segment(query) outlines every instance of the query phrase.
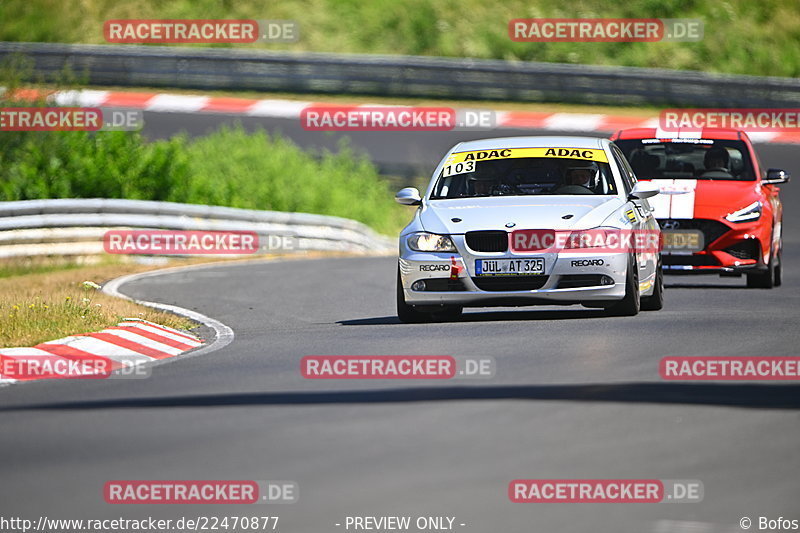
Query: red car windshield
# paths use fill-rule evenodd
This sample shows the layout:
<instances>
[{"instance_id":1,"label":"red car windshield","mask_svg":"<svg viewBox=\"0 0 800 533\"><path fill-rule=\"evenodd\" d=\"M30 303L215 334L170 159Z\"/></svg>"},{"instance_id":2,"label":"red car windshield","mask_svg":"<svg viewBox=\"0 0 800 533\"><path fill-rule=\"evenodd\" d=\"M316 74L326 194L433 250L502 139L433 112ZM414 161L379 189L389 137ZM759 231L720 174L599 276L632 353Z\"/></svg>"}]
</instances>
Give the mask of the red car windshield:
<instances>
[{"instance_id":1,"label":"red car windshield","mask_svg":"<svg viewBox=\"0 0 800 533\"><path fill-rule=\"evenodd\" d=\"M733 140L687 139L623 139L614 141L627 158L638 178L643 179L698 179L751 181L755 180L753 165L746 145L743 141Z\"/></svg>"}]
</instances>

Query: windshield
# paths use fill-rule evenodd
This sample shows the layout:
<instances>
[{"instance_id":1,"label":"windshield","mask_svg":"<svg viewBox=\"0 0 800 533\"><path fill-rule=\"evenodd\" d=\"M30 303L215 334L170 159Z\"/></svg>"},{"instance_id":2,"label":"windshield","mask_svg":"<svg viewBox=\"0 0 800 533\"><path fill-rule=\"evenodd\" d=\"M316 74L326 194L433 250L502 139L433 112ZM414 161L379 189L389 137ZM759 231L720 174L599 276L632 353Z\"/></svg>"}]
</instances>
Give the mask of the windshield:
<instances>
[{"instance_id":1,"label":"windshield","mask_svg":"<svg viewBox=\"0 0 800 533\"><path fill-rule=\"evenodd\" d=\"M615 141L630 163L638 178L643 179L707 179L752 181L756 178L745 142L734 140L689 139L636 139Z\"/></svg>"},{"instance_id":2,"label":"windshield","mask_svg":"<svg viewBox=\"0 0 800 533\"><path fill-rule=\"evenodd\" d=\"M612 195L618 192L608 163L604 161L568 158L540 157L505 158L481 161L469 160L459 161L451 157L453 161L445 165L436 182L431 199L445 199L496 196L575 195ZM584 152L603 152L600 150L585 150Z\"/></svg>"}]
</instances>

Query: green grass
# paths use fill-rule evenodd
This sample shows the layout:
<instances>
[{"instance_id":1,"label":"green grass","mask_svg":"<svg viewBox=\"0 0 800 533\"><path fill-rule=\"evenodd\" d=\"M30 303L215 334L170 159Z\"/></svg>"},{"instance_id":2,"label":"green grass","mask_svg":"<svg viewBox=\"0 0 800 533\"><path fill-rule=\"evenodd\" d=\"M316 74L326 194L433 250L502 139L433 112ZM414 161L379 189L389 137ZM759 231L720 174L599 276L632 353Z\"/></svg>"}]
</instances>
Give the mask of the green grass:
<instances>
[{"instance_id":1,"label":"green grass","mask_svg":"<svg viewBox=\"0 0 800 533\"><path fill-rule=\"evenodd\" d=\"M174 328L187 329L194 327L192 322L182 317L148 308L83 286L82 281L92 280L101 283L107 280L126 274L148 270L146 266L127 263L81 266L66 269L55 266L51 270L37 271L20 271L14 276L0 279L0 347L32 346L38 343L74 334L96 331L115 325L125 318L141 318Z\"/></svg>"},{"instance_id":2,"label":"green grass","mask_svg":"<svg viewBox=\"0 0 800 533\"><path fill-rule=\"evenodd\" d=\"M81 267L80 263L71 258L58 256L43 258L33 256L27 257L0 260L0 279L29 274L34 274L54 272L58 272L66 270L74 270Z\"/></svg>"},{"instance_id":3,"label":"green grass","mask_svg":"<svg viewBox=\"0 0 800 533\"><path fill-rule=\"evenodd\" d=\"M77 3L60 0L6 0L0 3L0 40L27 41L103 43L102 22L114 18L225 18L292 19L300 23L301 35L299 43L246 45L278 50L428 55L669 68L744 74L797 77L800 73L800 7L796 0L636 0L625 2L602 0L569 0L558 2L539 0L508 0L500 3L483 0L289 0L266 3L259 0L83 0ZM515 43L508 38L507 27L509 19L535 17L584 17L701 18L705 24L705 39L696 43Z\"/></svg>"}]
</instances>

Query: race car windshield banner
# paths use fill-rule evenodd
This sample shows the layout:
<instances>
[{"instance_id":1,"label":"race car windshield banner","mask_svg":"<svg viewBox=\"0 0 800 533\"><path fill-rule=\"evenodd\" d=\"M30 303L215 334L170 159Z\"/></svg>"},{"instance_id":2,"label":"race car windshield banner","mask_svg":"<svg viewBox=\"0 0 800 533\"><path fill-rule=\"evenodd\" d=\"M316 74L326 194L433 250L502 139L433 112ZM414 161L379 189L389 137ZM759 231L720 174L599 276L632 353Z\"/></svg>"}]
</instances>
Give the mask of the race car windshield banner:
<instances>
[{"instance_id":1,"label":"race car windshield banner","mask_svg":"<svg viewBox=\"0 0 800 533\"><path fill-rule=\"evenodd\" d=\"M608 161L605 151L601 149L569 148L512 148L497 150L484 150L452 153L446 161L446 165L455 164L463 162L518 158L548 158L579 159L607 163Z\"/></svg>"}]
</instances>

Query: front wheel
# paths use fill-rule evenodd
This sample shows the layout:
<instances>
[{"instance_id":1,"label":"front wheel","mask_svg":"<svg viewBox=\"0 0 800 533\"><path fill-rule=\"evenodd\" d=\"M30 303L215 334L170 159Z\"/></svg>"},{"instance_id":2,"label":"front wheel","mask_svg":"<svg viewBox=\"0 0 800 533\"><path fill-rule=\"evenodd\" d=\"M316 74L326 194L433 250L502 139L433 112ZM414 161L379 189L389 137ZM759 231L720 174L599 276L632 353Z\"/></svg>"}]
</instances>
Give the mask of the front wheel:
<instances>
[{"instance_id":1,"label":"front wheel","mask_svg":"<svg viewBox=\"0 0 800 533\"><path fill-rule=\"evenodd\" d=\"M759 288L770 289L777 285L781 284L782 273L778 269L779 257L770 257L770 258L766 271L757 273L747 274L747 288Z\"/></svg>"},{"instance_id":2,"label":"front wheel","mask_svg":"<svg viewBox=\"0 0 800 533\"><path fill-rule=\"evenodd\" d=\"M444 322L458 319L464 310L461 306L438 306L426 307L427 311L420 311L414 306L406 303L399 270L398 269L396 300L397 315L400 321L406 323Z\"/></svg>"},{"instance_id":3,"label":"front wheel","mask_svg":"<svg viewBox=\"0 0 800 533\"><path fill-rule=\"evenodd\" d=\"M641 300L639 286L638 267L635 258L631 256L627 269L626 277L625 292L624 298L606 309L609 316L634 316L638 314L641 307Z\"/></svg>"},{"instance_id":4,"label":"front wheel","mask_svg":"<svg viewBox=\"0 0 800 533\"><path fill-rule=\"evenodd\" d=\"M400 321L406 323L416 323L427 322L432 319L432 315L429 313L423 313L415 310L413 306L406 303L399 270L398 268L397 278L396 301L397 316Z\"/></svg>"},{"instance_id":5,"label":"front wheel","mask_svg":"<svg viewBox=\"0 0 800 533\"><path fill-rule=\"evenodd\" d=\"M654 289L652 295L641 299L641 309L647 311L654 311L663 309L664 299L664 286L662 262L660 256L659 257L656 267L656 278L654 282Z\"/></svg>"}]
</instances>

